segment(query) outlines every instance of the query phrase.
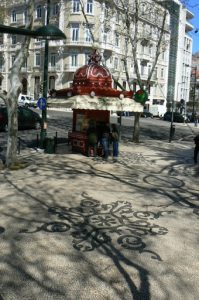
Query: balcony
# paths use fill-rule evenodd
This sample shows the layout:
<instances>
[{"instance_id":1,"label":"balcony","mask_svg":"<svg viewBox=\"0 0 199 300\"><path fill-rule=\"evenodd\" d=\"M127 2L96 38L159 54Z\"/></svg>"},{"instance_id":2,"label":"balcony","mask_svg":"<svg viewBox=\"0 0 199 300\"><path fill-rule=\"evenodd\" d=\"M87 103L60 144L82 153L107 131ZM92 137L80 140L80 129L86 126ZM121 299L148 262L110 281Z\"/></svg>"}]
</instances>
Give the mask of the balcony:
<instances>
[{"instance_id":1,"label":"balcony","mask_svg":"<svg viewBox=\"0 0 199 300\"><path fill-rule=\"evenodd\" d=\"M41 18L35 18L34 21L34 26L36 27L40 27L45 25L45 20L44 20Z\"/></svg>"},{"instance_id":2,"label":"balcony","mask_svg":"<svg viewBox=\"0 0 199 300\"><path fill-rule=\"evenodd\" d=\"M32 68L31 70L31 66L25 66L27 67L22 67L21 70L22 74L23 73L31 72Z\"/></svg>"},{"instance_id":3,"label":"balcony","mask_svg":"<svg viewBox=\"0 0 199 300\"><path fill-rule=\"evenodd\" d=\"M147 65L147 64L150 60L150 55L145 53L138 53L137 57L139 58L137 59L140 59L141 64L146 65Z\"/></svg>"},{"instance_id":4,"label":"balcony","mask_svg":"<svg viewBox=\"0 0 199 300\"><path fill-rule=\"evenodd\" d=\"M57 15L53 16L50 16L50 24L54 25L55 26L59 27L59 16Z\"/></svg>"},{"instance_id":5,"label":"balcony","mask_svg":"<svg viewBox=\"0 0 199 300\"><path fill-rule=\"evenodd\" d=\"M4 66L0 66L0 73L6 72L5 71L5 67Z\"/></svg>"},{"instance_id":6,"label":"balcony","mask_svg":"<svg viewBox=\"0 0 199 300\"><path fill-rule=\"evenodd\" d=\"M63 41L59 40L51 40L53 41L49 41L49 46L52 47L58 47L62 46Z\"/></svg>"},{"instance_id":7,"label":"balcony","mask_svg":"<svg viewBox=\"0 0 199 300\"><path fill-rule=\"evenodd\" d=\"M65 64L64 67L64 71L71 72L75 72L78 68L82 67L80 65L74 66L73 66L70 64Z\"/></svg>"},{"instance_id":8,"label":"balcony","mask_svg":"<svg viewBox=\"0 0 199 300\"><path fill-rule=\"evenodd\" d=\"M107 51L111 51L112 52L114 47L113 44L109 43L101 42L100 44L100 48L101 48Z\"/></svg>"},{"instance_id":9,"label":"balcony","mask_svg":"<svg viewBox=\"0 0 199 300\"><path fill-rule=\"evenodd\" d=\"M67 39L63 41L63 44L69 46L86 46L84 47L88 46L91 47L93 43L92 41L87 41L84 39L80 39L76 41L75 41L71 39L67 38Z\"/></svg>"},{"instance_id":10,"label":"balcony","mask_svg":"<svg viewBox=\"0 0 199 300\"><path fill-rule=\"evenodd\" d=\"M194 28L194 26L190 23L186 21L185 30L187 32L192 31Z\"/></svg>"},{"instance_id":11,"label":"balcony","mask_svg":"<svg viewBox=\"0 0 199 300\"><path fill-rule=\"evenodd\" d=\"M12 51L16 51L21 49L21 43L17 43L15 44L10 44L10 50Z\"/></svg>"},{"instance_id":12,"label":"balcony","mask_svg":"<svg viewBox=\"0 0 199 300\"><path fill-rule=\"evenodd\" d=\"M38 49L39 48L43 48L45 45L45 41L43 40L37 40L39 41L35 40L34 45L34 47Z\"/></svg>"},{"instance_id":13,"label":"balcony","mask_svg":"<svg viewBox=\"0 0 199 300\"><path fill-rule=\"evenodd\" d=\"M5 46L2 44L0 44L0 52L4 52L5 50Z\"/></svg>"},{"instance_id":14,"label":"balcony","mask_svg":"<svg viewBox=\"0 0 199 300\"><path fill-rule=\"evenodd\" d=\"M58 64L54 66L49 65L48 70L50 72L54 72L62 70L61 69L60 65Z\"/></svg>"}]
</instances>

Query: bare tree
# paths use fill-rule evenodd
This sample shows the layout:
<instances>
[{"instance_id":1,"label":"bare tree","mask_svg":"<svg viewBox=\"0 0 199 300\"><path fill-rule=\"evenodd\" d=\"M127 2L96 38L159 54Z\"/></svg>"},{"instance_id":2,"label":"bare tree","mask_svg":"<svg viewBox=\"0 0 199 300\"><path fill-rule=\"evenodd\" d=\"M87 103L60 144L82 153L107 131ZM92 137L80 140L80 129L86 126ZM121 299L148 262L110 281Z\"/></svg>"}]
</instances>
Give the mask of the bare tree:
<instances>
[{"instance_id":1,"label":"bare tree","mask_svg":"<svg viewBox=\"0 0 199 300\"><path fill-rule=\"evenodd\" d=\"M21 48L16 54L15 59L12 66L10 70L9 79L10 83L10 87L8 91L4 91L0 93L0 98L3 99L7 107L8 117L8 137L7 142L6 163L6 167L10 167L17 162L17 149L18 127L18 113L17 109L18 105L18 97L20 93L22 85L21 86L20 75L21 68L25 60L28 56L28 52L30 43L30 37L25 36ZM28 22L25 29L32 29L33 24L33 20L34 2L36 2L32 0L27 0L29 1L25 1L27 7L28 15ZM10 3L6 3L10 5L12 1L6 1Z\"/></svg>"},{"instance_id":2,"label":"bare tree","mask_svg":"<svg viewBox=\"0 0 199 300\"><path fill-rule=\"evenodd\" d=\"M140 89L149 92L152 76L156 67L160 53L164 51L168 45L169 41L168 35L167 22L168 13L167 9L162 6L160 2L152 0L151 1L135 0L112 0L112 6L116 14L119 14L120 22L117 31L121 38L123 38L124 52L123 58L126 76L129 88L131 87L131 83L130 78L128 64L129 59L133 60L134 68L136 76L135 82L137 83ZM151 67L146 79L142 80L140 69L139 61L146 66L148 62L147 61L138 59L138 46L147 47L151 47L153 50L153 56L150 60ZM140 127L139 123L140 113L136 113L135 117L133 135L133 142L139 142L139 135Z\"/></svg>"},{"instance_id":3,"label":"bare tree","mask_svg":"<svg viewBox=\"0 0 199 300\"><path fill-rule=\"evenodd\" d=\"M155 69L160 53L164 51L169 43L169 37L167 25L168 11L160 2L152 0L145 1L141 0L112 0L108 1L98 1L99 4L103 5L106 11L106 15L103 21L103 25L104 29L111 28L115 21L115 29L120 38L120 42L122 49L122 53L121 58L125 72L126 80L128 84L128 88L131 89L132 87L131 77L129 73L129 63L133 61L136 77L134 82L136 82L141 90L149 91L151 83L151 79ZM138 48L140 45L144 47L151 47L153 50L153 57L150 61L151 68L147 78L143 82L140 72L140 58L138 58ZM139 135L140 127L139 123L140 113L136 113L135 117L133 133L133 142L139 142ZM85 13L83 1L80 1L82 10L86 23L89 24L89 20L87 18ZM99 38L95 35L89 26L93 43ZM121 89L124 89L114 75L112 74L114 80ZM143 60L142 63L147 65L148 62Z\"/></svg>"}]
</instances>

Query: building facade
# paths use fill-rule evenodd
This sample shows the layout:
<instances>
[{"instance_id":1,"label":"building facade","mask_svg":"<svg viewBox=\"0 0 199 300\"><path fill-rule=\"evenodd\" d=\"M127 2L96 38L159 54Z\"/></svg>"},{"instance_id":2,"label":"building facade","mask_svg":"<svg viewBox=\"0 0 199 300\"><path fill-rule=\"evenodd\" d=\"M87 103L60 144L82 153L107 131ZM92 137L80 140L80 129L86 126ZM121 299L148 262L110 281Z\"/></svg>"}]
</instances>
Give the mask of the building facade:
<instances>
[{"instance_id":1,"label":"building facade","mask_svg":"<svg viewBox=\"0 0 199 300\"><path fill-rule=\"evenodd\" d=\"M182 5L181 2L176 0L177 1L168 1L168 9L170 13L170 29L171 37L170 41L169 62L168 84L167 99L167 105L169 109L174 104L174 109L179 110L181 101L183 99L185 104L184 107L184 114L186 109L186 104L189 100L190 82L191 69L192 51L192 39L189 35L189 32L193 30L193 25L189 22L193 18L193 14Z\"/></svg>"},{"instance_id":2,"label":"building facade","mask_svg":"<svg viewBox=\"0 0 199 300\"><path fill-rule=\"evenodd\" d=\"M118 12L110 15L110 8L105 1L83 0L85 16L81 10L81 4L79 0L50 0L50 22L60 28L66 35L66 40L60 41L49 41L48 89L62 89L71 85L74 73L79 67L87 63L94 46L98 48L102 56L102 61L124 88L129 89L124 66L124 50L125 38L122 29L122 22ZM164 29L164 46L161 50L157 63L150 81L149 99L145 107L153 112L152 108L159 106L161 115L167 110L167 102L178 101L182 98L187 99L189 93L191 56L192 46L192 41L187 32L193 27L187 22L194 16L182 6L179 1L171 1L178 11L166 8L168 12ZM137 48L137 58L142 82L145 82L153 65L155 49L155 37L162 26L157 23L157 15L151 13L146 13L147 8L142 5L139 26L139 37ZM21 71L22 93L33 95L36 99L42 94L43 76L43 68L45 48L45 41L32 39L29 50L29 55ZM3 34L0 38L0 89L9 90L8 76L17 51L21 49L22 36L16 35ZM6 17L4 21L6 25L23 27L27 20L27 13L23 0L16 0L13 6L6 0ZM39 0L35 2L34 17L34 28L45 25L46 13L46 1ZM131 86L135 91L139 89L131 50L126 57ZM93 34L95 42L93 42L92 34Z\"/></svg>"}]
</instances>

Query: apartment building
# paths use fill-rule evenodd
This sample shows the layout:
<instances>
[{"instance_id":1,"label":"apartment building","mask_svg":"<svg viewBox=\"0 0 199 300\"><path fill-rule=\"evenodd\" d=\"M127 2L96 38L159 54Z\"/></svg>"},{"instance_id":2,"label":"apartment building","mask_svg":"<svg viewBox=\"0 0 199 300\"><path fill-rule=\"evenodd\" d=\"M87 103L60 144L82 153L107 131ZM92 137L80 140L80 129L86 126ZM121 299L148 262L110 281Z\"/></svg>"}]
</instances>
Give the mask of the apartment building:
<instances>
[{"instance_id":1,"label":"apartment building","mask_svg":"<svg viewBox=\"0 0 199 300\"><path fill-rule=\"evenodd\" d=\"M192 39L189 35L189 32L193 30L193 26L190 22L193 17L193 15L180 1L176 0L177 1L168 1L169 5L167 7L170 13L170 43L169 62L168 85L167 100L169 109L174 103L174 109L179 109L179 104L182 99L185 101L185 110L186 108L186 104L189 100L190 82L191 69L192 51Z\"/></svg>"},{"instance_id":2,"label":"apartment building","mask_svg":"<svg viewBox=\"0 0 199 300\"><path fill-rule=\"evenodd\" d=\"M193 112L192 113L196 112L199 113L199 51L195 53L194 53L192 57L192 68L190 84L190 104L189 111Z\"/></svg>"},{"instance_id":3,"label":"apartment building","mask_svg":"<svg viewBox=\"0 0 199 300\"><path fill-rule=\"evenodd\" d=\"M69 87L72 83L74 73L76 69L88 62L88 56L92 52L94 44L99 50L102 56L102 61L109 69L113 75L124 87L128 89L124 65L124 45L125 39L121 32L122 23L118 13L110 15L110 9L106 1L83 0L85 16L82 14L80 0L50 0L50 23L54 24L60 28L66 35L66 40L62 41L49 41L48 89L58 89ZM149 100L146 104L146 108L149 109L157 105L161 107L162 113L166 111L167 104L167 100L170 101L175 93L175 99L187 95L189 86L186 80L189 68L179 64L186 65L191 64L191 54L189 59L189 54L191 53L192 43L191 39L186 33L192 28L188 21L193 15L189 12L179 3L175 1L180 13L176 19L174 12L172 20L172 10L168 11L164 32L165 47L161 52L158 59L157 64L150 82L150 87ZM152 67L153 63L156 44L153 42L155 38L154 34L157 33L157 25L156 20L159 16L151 13L146 14L147 7L143 5L142 7L143 13L140 17L139 34L145 33L145 38L140 38L137 47L137 58L142 81L146 82L149 73ZM43 69L45 41L41 40L32 39L29 51L29 56L23 66L21 72L22 92L34 95L35 98L40 97L43 80ZM9 85L8 76L17 51L20 50L23 37L18 35L3 34L0 38L0 88L3 90L9 90ZM16 0L13 6L6 0L6 17L4 24L23 27L26 23L27 19L27 13L23 0ZM39 0L35 3L34 17L34 28L45 25L46 11L46 5L47 1ZM127 58L128 69L132 86L130 87L135 90L139 89L131 51L129 51ZM177 45L175 49L171 46L175 43L170 43L171 35L175 35L175 31L171 21L175 18L178 28L178 33L176 41ZM186 81L186 85L184 90L180 91L178 97L176 95L176 85L179 90L184 86L179 84ZM175 61L172 65L173 57L171 57L175 51ZM183 37L180 33L183 27L184 32ZM95 39L95 44L93 41L91 31ZM175 77L172 75L176 67ZM169 94L168 90L173 92Z\"/></svg>"}]
</instances>

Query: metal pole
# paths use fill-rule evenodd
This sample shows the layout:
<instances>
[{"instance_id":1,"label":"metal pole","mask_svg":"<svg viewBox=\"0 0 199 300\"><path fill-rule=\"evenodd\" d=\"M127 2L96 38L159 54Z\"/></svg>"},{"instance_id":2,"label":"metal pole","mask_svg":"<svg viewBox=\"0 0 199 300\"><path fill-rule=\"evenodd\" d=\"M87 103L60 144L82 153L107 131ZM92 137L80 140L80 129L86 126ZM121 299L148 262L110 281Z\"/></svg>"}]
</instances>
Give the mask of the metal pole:
<instances>
[{"instance_id":1,"label":"metal pole","mask_svg":"<svg viewBox=\"0 0 199 300\"><path fill-rule=\"evenodd\" d=\"M173 141L172 140L173 134L173 117L174 103L174 99L172 99L171 115L171 117L170 129L169 142Z\"/></svg>"},{"instance_id":2,"label":"metal pole","mask_svg":"<svg viewBox=\"0 0 199 300\"><path fill-rule=\"evenodd\" d=\"M48 61L49 45L48 41L46 38L45 43L44 60L43 79L43 99L44 97L47 101L48 78ZM46 108L42 110L42 120L40 138L40 143L41 148L44 148L45 144L45 140L47 135L47 106ZM47 25L49 24L50 6L50 0L47 0L46 15L46 20L45 25Z\"/></svg>"},{"instance_id":3,"label":"metal pole","mask_svg":"<svg viewBox=\"0 0 199 300\"><path fill-rule=\"evenodd\" d=\"M194 118L195 115L195 97L196 85L197 75L196 77L197 73L197 67L193 67L194 71L195 69L194 74L194 82L193 97L193 107L192 112Z\"/></svg>"}]
</instances>

